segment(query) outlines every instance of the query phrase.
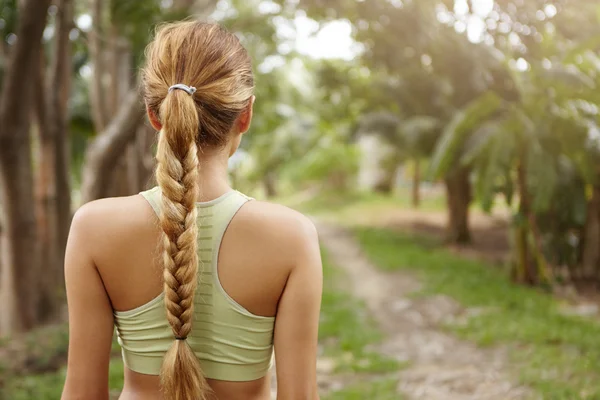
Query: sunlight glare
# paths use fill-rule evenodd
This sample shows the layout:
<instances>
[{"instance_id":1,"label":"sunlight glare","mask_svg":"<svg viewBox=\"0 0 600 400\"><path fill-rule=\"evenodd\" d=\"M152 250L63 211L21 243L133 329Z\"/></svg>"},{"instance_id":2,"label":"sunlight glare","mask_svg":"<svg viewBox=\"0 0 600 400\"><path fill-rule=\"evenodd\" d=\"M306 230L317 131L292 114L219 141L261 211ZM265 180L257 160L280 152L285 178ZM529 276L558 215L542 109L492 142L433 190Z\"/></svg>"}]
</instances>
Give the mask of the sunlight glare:
<instances>
[{"instance_id":1,"label":"sunlight glare","mask_svg":"<svg viewBox=\"0 0 600 400\"><path fill-rule=\"evenodd\" d=\"M520 58L516 61L515 65L516 69L522 72L527 71L529 68L529 64L525 59L521 58Z\"/></svg>"},{"instance_id":2,"label":"sunlight glare","mask_svg":"<svg viewBox=\"0 0 600 400\"><path fill-rule=\"evenodd\" d=\"M552 4L547 4L544 9L545 14L550 18L554 17L557 13L557 7Z\"/></svg>"},{"instance_id":3,"label":"sunlight glare","mask_svg":"<svg viewBox=\"0 0 600 400\"><path fill-rule=\"evenodd\" d=\"M280 55L270 55L265 58L262 63L259 64L257 68L260 73L264 74L269 73L275 69L285 66L285 58Z\"/></svg>"},{"instance_id":4,"label":"sunlight glare","mask_svg":"<svg viewBox=\"0 0 600 400\"><path fill-rule=\"evenodd\" d=\"M264 1L261 1L258 6L258 11L262 14L275 14L280 12L282 7L278 4L272 1L268 0Z\"/></svg>"},{"instance_id":5,"label":"sunlight glare","mask_svg":"<svg viewBox=\"0 0 600 400\"><path fill-rule=\"evenodd\" d=\"M468 4L466 0L455 0L454 7L454 12L458 15L465 15L469 12L469 8Z\"/></svg>"},{"instance_id":6,"label":"sunlight glare","mask_svg":"<svg viewBox=\"0 0 600 400\"><path fill-rule=\"evenodd\" d=\"M91 78L91 77L93 73L92 69L89 64L84 64L80 69L80 74L82 78L87 79Z\"/></svg>"},{"instance_id":7,"label":"sunlight glare","mask_svg":"<svg viewBox=\"0 0 600 400\"><path fill-rule=\"evenodd\" d=\"M472 14L468 20L467 25L467 34L469 41L475 43L480 43L483 39L484 33L486 29L486 24L484 20L480 17Z\"/></svg>"},{"instance_id":8,"label":"sunlight glare","mask_svg":"<svg viewBox=\"0 0 600 400\"><path fill-rule=\"evenodd\" d=\"M473 10L471 11L475 14L483 18L487 17L492 11L494 6L494 0L473 0L472 3Z\"/></svg>"},{"instance_id":9,"label":"sunlight glare","mask_svg":"<svg viewBox=\"0 0 600 400\"><path fill-rule=\"evenodd\" d=\"M91 28L92 24L92 19L90 15L88 14L83 14L76 18L76 24L79 29L84 32L88 32Z\"/></svg>"},{"instance_id":10,"label":"sunlight glare","mask_svg":"<svg viewBox=\"0 0 600 400\"><path fill-rule=\"evenodd\" d=\"M352 27L349 21L345 20L336 20L323 24L320 30L318 30L318 25L314 20L299 15L294 21L297 33L296 40L296 48L298 52L319 59L339 59L350 60L357 56L360 52L360 46L352 39Z\"/></svg>"}]
</instances>

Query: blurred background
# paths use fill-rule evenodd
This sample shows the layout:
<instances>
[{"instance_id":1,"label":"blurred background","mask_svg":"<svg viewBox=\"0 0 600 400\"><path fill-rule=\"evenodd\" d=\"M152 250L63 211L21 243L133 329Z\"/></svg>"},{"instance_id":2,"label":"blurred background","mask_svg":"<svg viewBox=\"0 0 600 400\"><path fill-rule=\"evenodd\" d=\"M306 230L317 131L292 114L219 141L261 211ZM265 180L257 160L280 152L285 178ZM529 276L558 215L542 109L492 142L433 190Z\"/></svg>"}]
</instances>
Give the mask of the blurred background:
<instances>
[{"instance_id":1,"label":"blurred background","mask_svg":"<svg viewBox=\"0 0 600 400\"><path fill-rule=\"evenodd\" d=\"M233 187L257 198L284 203L314 217L321 234L325 274L318 371L323 399L600 399L600 114L600 3L589 0L0 0L0 399L59 399L64 377L68 339L62 263L71 216L81 204L103 197L129 195L153 186L155 133L148 124L137 86L145 48L157 23L189 17L216 20L236 32L254 60L257 99L253 124L229 166ZM110 370L111 396L116 399L122 386L123 367L116 344Z\"/></svg>"}]
</instances>

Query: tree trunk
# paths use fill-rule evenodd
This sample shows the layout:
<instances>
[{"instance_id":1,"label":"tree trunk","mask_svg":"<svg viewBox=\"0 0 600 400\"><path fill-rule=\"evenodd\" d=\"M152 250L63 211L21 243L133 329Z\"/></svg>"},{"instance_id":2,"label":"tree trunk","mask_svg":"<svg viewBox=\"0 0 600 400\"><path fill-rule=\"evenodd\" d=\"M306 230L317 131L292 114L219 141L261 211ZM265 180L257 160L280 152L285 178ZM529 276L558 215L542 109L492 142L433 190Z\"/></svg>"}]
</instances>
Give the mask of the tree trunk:
<instances>
[{"instance_id":1,"label":"tree trunk","mask_svg":"<svg viewBox=\"0 0 600 400\"><path fill-rule=\"evenodd\" d=\"M101 38L102 34L102 13L103 9L101 0L92 0L91 14L92 18L92 29L88 35L88 39L90 58L93 65L93 74L90 80L90 101L92 118L96 132L99 133L104 131L108 123L108 112L106 108L105 91L103 83L105 72L105 56L103 49Z\"/></svg>"},{"instance_id":2,"label":"tree trunk","mask_svg":"<svg viewBox=\"0 0 600 400\"><path fill-rule=\"evenodd\" d=\"M109 197L115 197L128 196L132 194L134 189L130 186L130 173L129 169L130 165L128 161L128 154L132 144L127 144L124 153L113 167L116 173L113 173L108 194Z\"/></svg>"},{"instance_id":3,"label":"tree trunk","mask_svg":"<svg viewBox=\"0 0 600 400\"><path fill-rule=\"evenodd\" d=\"M43 263L35 273L36 281L30 283L35 289L38 294L38 302L36 306L36 316L42 316L52 311L54 300L54 290L59 287L56 272L59 267L57 250L58 238L58 227L57 214L55 160L54 141L52 136L55 132L55 127L50 126L50 120L55 123L55 116L50 117L49 113L53 111L50 105L50 96L46 99L46 63L45 56L41 52L38 71L34 80L34 100L37 141L35 148L36 152L35 191L35 211L40 257Z\"/></svg>"},{"instance_id":4,"label":"tree trunk","mask_svg":"<svg viewBox=\"0 0 600 400\"><path fill-rule=\"evenodd\" d=\"M141 123L137 129L136 136L134 142L128 146L126 159L127 163L128 181L128 186L132 193L137 193L147 189L150 185L153 172L154 158L152 151L152 140L155 136L155 132L145 124Z\"/></svg>"},{"instance_id":5,"label":"tree trunk","mask_svg":"<svg viewBox=\"0 0 600 400\"><path fill-rule=\"evenodd\" d=\"M523 283L534 285L542 282L547 283L551 283L551 275L549 271L548 264L543 252L541 235L538 228L535 214L531 207L531 201L528 188L526 164L527 166L527 155L526 151L522 151L519 161L517 172L518 177L517 181L519 196L519 216L516 221L515 234L515 240L516 256L513 257L515 262L513 275L516 279L518 283Z\"/></svg>"},{"instance_id":6,"label":"tree trunk","mask_svg":"<svg viewBox=\"0 0 600 400\"><path fill-rule=\"evenodd\" d=\"M515 243L517 253L515 259L515 271L514 275L518 283L525 283L533 285L536 281L535 271L532 267L528 241L527 222L527 216L529 212L530 205L529 200L529 194L527 188L527 177L524 163L524 159L521 159L518 169L518 177L517 181L519 196L519 217L517 220Z\"/></svg>"},{"instance_id":7,"label":"tree trunk","mask_svg":"<svg viewBox=\"0 0 600 400\"><path fill-rule=\"evenodd\" d=\"M139 163L138 169L140 173L139 178L140 190L146 190L157 185L154 177L154 171L156 163L154 152L154 146L157 141L157 132L147 123L142 123L138 128L136 143Z\"/></svg>"},{"instance_id":8,"label":"tree trunk","mask_svg":"<svg viewBox=\"0 0 600 400\"><path fill-rule=\"evenodd\" d=\"M412 183L412 201L411 203L413 208L419 208L421 198L420 194L421 174L421 164L418 158L414 160L413 182Z\"/></svg>"},{"instance_id":9,"label":"tree trunk","mask_svg":"<svg viewBox=\"0 0 600 400\"><path fill-rule=\"evenodd\" d=\"M63 0L58 3L58 10L56 18L56 31L53 55L50 63L48 85L46 85L44 62L43 55L40 71L36 85L36 111L38 124L39 146L35 191L37 207L37 220L41 258L44 262L43 267L37 274L39 278L38 291L40 296L37 311L40 319L53 317L60 309L64 295L64 255L71 217L71 206L68 155L68 136L67 132L68 118L67 106L69 97L71 73L70 64L70 48L69 33L72 27L72 0Z\"/></svg>"},{"instance_id":10,"label":"tree trunk","mask_svg":"<svg viewBox=\"0 0 600 400\"><path fill-rule=\"evenodd\" d=\"M591 279L599 279L600 267L600 186L596 185L593 189L592 197L588 203L583 248L581 278L588 280Z\"/></svg>"},{"instance_id":11,"label":"tree trunk","mask_svg":"<svg viewBox=\"0 0 600 400\"><path fill-rule=\"evenodd\" d=\"M277 194L276 185L275 180L276 182L275 174L272 172L267 172L263 178L263 182L265 191L267 198L272 198L276 196Z\"/></svg>"},{"instance_id":12,"label":"tree trunk","mask_svg":"<svg viewBox=\"0 0 600 400\"><path fill-rule=\"evenodd\" d=\"M131 144L130 144L126 154L127 171L128 187L132 193L137 193L141 191L142 184L141 180L140 159L140 155L138 149L138 137L139 129L136 133L135 141Z\"/></svg>"},{"instance_id":13,"label":"tree trunk","mask_svg":"<svg viewBox=\"0 0 600 400\"><path fill-rule=\"evenodd\" d=\"M110 61L108 64L110 67L110 95L105 97L109 102L106 107L109 109L112 115L116 114L118 105L122 103L128 92L136 89L132 89L131 64L131 54L129 46L126 40L120 37L117 27L113 24L110 28L111 35L110 46L106 51ZM120 158L116 167L118 173L113 175L110 196L127 196L138 192L137 188L138 184L136 179L132 179L132 175L136 173L136 164L137 160L133 151L137 135L137 126L136 132Z\"/></svg>"},{"instance_id":14,"label":"tree trunk","mask_svg":"<svg viewBox=\"0 0 600 400\"><path fill-rule=\"evenodd\" d=\"M54 166L54 154L48 128L46 93L46 78L47 62L44 52L40 53L38 73L34 75L33 102L33 118L36 124L35 128L37 140L34 144L36 167L34 179L35 212L40 254L40 260L47 260L52 265L57 258L51 253L56 249L51 244L55 238L56 226L55 220L56 213L48 212L50 189L54 190L54 174L52 174ZM39 279L31 285L38 287L38 283L42 283L43 279ZM39 278L41 269L35 273ZM40 298L45 297L41 293Z\"/></svg>"},{"instance_id":15,"label":"tree trunk","mask_svg":"<svg viewBox=\"0 0 600 400\"><path fill-rule=\"evenodd\" d=\"M20 9L20 18L17 30L17 42L11 51L9 66L4 75L2 90L0 97L0 142L0 202L4 214L0 253L2 258L1 298L2 310L0 314L0 334L8 334L32 328L36 322L35 307L37 299L36 287L30 283L35 281L35 274L38 270L39 256L34 204L30 130L31 101L33 86L32 76L38 72L41 49L41 37L45 26L47 11L50 0L26 0Z\"/></svg>"},{"instance_id":16,"label":"tree trunk","mask_svg":"<svg viewBox=\"0 0 600 400\"><path fill-rule=\"evenodd\" d=\"M471 236L469 224L469 208L471 201L471 184L469 178L470 171L465 168L461 168L451 172L445 179L448 216L447 241L451 243L460 244L465 244L471 242Z\"/></svg>"},{"instance_id":17,"label":"tree trunk","mask_svg":"<svg viewBox=\"0 0 600 400\"><path fill-rule=\"evenodd\" d=\"M71 219L71 191L70 184L68 118L68 102L71 85L71 43L69 39L69 34L73 24L73 5L72 0L61 0L58 4L58 12L56 16L56 31L53 57L50 69L50 78L48 82L47 111L47 137L49 146L44 147L45 158L49 160L48 170L39 172L48 174L48 184L45 188L44 195L47 215L52 219L52 236L50 246L54 248L51 252L52 257L45 273L48 278L45 283L49 288L47 301L44 305L43 316L58 311L61 303L64 284L64 275L63 270L65 251Z\"/></svg>"},{"instance_id":18,"label":"tree trunk","mask_svg":"<svg viewBox=\"0 0 600 400\"><path fill-rule=\"evenodd\" d=\"M82 176L82 203L108 196L115 166L125 151L129 142L135 137L136 131L144 114L144 110L137 91L131 91L128 95L118 113L104 132L99 134L87 147Z\"/></svg>"}]
</instances>

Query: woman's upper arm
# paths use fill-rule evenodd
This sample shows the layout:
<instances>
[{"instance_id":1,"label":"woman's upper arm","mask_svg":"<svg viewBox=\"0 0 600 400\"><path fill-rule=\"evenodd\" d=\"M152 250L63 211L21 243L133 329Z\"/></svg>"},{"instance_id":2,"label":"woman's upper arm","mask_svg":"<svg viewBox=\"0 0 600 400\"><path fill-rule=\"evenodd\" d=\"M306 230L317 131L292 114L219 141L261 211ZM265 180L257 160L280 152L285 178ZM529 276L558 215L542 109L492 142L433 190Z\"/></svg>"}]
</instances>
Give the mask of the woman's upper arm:
<instances>
[{"instance_id":1,"label":"woman's upper arm","mask_svg":"<svg viewBox=\"0 0 600 400\"><path fill-rule=\"evenodd\" d=\"M309 220L302 222L302 226L297 232L303 233L296 238L297 244L293 246L295 263L291 271L285 288L279 303L275 327L274 340L277 374L278 399L283 400L308 399L318 399L318 393L316 381L316 362L319 318L322 292L322 266L318 241L316 230Z\"/></svg>"},{"instance_id":2,"label":"woman's upper arm","mask_svg":"<svg viewBox=\"0 0 600 400\"><path fill-rule=\"evenodd\" d=\"M65 258L65 273L69 318L69 342L67 375L62 400L78 399L101 400L108 399L108 370L113 329L113 317L112 308L101 278L92 258L90 248L94 241L92 235L102 231L102 226L97 226L98 216L94 213L93 204L85 206L76 213L70 231Z\"/></svg>"}]
</instances>

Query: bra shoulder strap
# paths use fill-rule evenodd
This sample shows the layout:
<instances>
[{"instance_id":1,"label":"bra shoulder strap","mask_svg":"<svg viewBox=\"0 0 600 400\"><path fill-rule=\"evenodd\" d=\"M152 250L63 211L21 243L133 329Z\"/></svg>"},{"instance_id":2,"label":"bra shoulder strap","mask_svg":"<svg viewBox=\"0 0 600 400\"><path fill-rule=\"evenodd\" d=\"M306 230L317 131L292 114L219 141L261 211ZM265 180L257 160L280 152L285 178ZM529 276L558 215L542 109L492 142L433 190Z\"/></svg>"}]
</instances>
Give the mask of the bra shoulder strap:
<instances>
[{"instance_id":1,"label":"bra shoulder strap","mask_svg":"<svg viewBox=\"0 0 600 400\"><path fill-rule=\"evenodd\" d=\"M158 217L160 214L161 206L161 193L160 188L157 186L151 189L140 193L141 196L145 198L148 203L149 203Z\"/></svg>"}]
</instances>

